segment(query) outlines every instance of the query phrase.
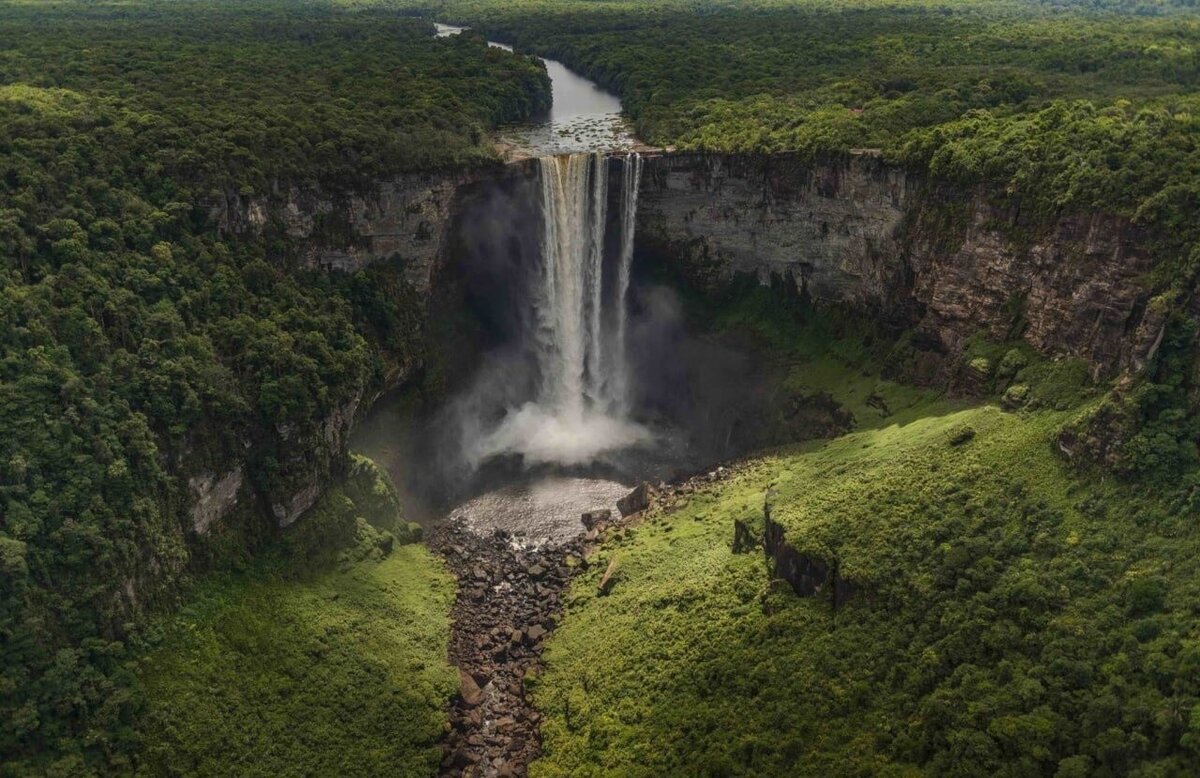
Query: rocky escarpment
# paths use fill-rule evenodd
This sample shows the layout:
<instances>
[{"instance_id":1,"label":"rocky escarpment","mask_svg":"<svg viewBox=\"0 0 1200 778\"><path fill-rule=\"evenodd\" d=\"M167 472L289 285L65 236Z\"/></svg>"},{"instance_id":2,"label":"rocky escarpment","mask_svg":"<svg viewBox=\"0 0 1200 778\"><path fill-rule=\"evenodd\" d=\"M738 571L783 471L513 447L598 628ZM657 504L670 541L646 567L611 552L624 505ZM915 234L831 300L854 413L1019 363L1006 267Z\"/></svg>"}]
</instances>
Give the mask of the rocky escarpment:
<instances>
[{"instance_id":1,"label":"rocky escarpment","mask_svg":"<svg viewBox=\"0 0 1200 778\"><path fill-rule=\"evenodd\" d=\"M646 160L638 218L638 246L672 263L688 281L711 290L738 274L789 279L817 303L845 305L900 328L913 328L924 348L944 354L958 353L968 338L981 331L996 339L1020 336L1045 355L1073 355L1088 360L1097 376L1140 369L1157 346L1165 319L1146 306L1154 291L1145 275L1152 265L1144 234L1123 218L1102 213L1035 216L983 189L964 191L887 164L868 153L811 164L793 155L711 155L685 153L657 155Z\"/></svg>"},{"instance_id":2,"label":"rocky escarpment","mask_svg":"<svg viewBox=\"0 0 1200 778\"><path fill-rule=\"evenodd\" d=\"M638 211L638 251L670 263L688 281L711 291L740 274L787 279L817 303L843 305L899 329L912 329L919 349L942 357L959 352L969 338L982 330L994 338L1022 337L1043 354L1081 356L1099 376L1140 369L1160 342L1168 307L1154 304L1146 237L1125 219L1100 213L1035 216L983 189L964 191L888 164L868 153L814 163L789 154L753 155L662 153L646 158ZM428 305L440 284L466 285L465 294L488 294L514 257L530 251L531 231L514 226L537 217L515 205L534 202L523 189L536 177L536 163L528 161L471 170L397 175L350 194L292 187L252 198L230 193L210 208L215 225L231 234L285 236L303 268L354 273L374 263L396 264L419 305ZM279 526L290 524L317 498L324 478L342 455L348 430L386 386L370 386L311 435L279 430L286 487L263 498ZM190 473L192 528L202 534L237 506L251 504L239 461ZM470 274L447 260L450 255L489 246L489 262L472 260ZM419 365L393 365L385 379L390 386L405 381ZM463 247L462 234L475 232L474 249ZM439 276L464 276L439 283Z\"/></svg>"},{"instance_id":3,"label":"rocky escarpment","mask_svg":"<svg viewBox=\"0 0 1200 778\"><path fill-rule=\"evenodd\" d=\"M420 310L410 311L414 320L423 320L434 294L437 274L442 273L458 232L492 228L481 217L497 194L527 182L536 168L527 162L460 170L403 174L378 181L360 192L330 191L318 186L282 188L269 194L247 198L231 191L210 205L210 217L218 230L232 236L281 238L301 270L352 274L377 263L392 263L409 289L405 299ZM306 428L286 424L268 432L272 440L242 441L246 453L267 447L278 466L270 488L257 490L244 461L180 462L188 483L190 530L194 536L205 536L239 513L238 523L259 511L280 529L291 525L318 500L330 478L344 460L351 429L380 394L409 380L422 366L416 362L390 360L382 384L365 385L316 424Z\"/></svg>"},{"instance_id":4,"label":"rocky escarpment","mask_svg":"<svg viewBox=\"0 0 1200 778\"><path fill-rule=\"evenodd\" d=\"M511 164L455 170L407 173L375 181L362 191L332 191L319 186L306 187L290 186L266 195L245 197L233 191L210 205L210 217L221 231L236 235L283 234L293 242L302 268L353 273L381 260L402 263L405 280L421 294L428 294L463 201L487 191L490 185L502 186L505 180L528 177L534 169L531 163L524 161Z\"/></svg>"}]
</instances>

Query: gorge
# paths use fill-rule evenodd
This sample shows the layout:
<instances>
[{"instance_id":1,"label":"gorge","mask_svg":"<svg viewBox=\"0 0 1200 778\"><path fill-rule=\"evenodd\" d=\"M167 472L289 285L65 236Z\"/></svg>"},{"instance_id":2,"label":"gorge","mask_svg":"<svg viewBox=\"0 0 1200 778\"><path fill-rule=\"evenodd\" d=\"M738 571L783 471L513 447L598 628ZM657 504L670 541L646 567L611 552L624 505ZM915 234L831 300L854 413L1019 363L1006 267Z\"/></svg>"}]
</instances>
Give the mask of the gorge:
<instances>
[{"instance_id":1,"label":"gorge","mask_svg":"<svg viewBox=\"0 0 1200 778\"><path fill-rule=\"evenodd\" d=\"M0 775L426 775L542 778L819 775L1174 776L1200 771L1200 532L1200 321L1192 80L1194 27L1173 16L1016 5L759 2L377 1L1 3L0 198L0 317L5 319L0 458Z\"/></svg>"},{"instance_id":2,"label":"gorge","mask_svg":"<svg viewBox=\"0 0 1200 778\"><path fill-rule=\"evenodd\" d=\"M767 284L773 276L819 303L865 313L897 331L917 324L916 356L910 366L917 380L946 378L970 335L982 331L1002 337L1023 321L1017 336L1047 356L1084 360L1092 374L1109 376L1144 365L1153 353L1165 322L1163 309L1150 303L1159 291L1146 273L1149 236L1118 216L1065 216L1029 242L1019 214L997 204L985 189L968 191L932 181L866 156L806 163L786 154L765 156L644 153L634 257L655 257L698 291L718 291L743 273ZM373 193L340 201L292 191L285 199L242 204L242 210L290 218L289 236L304 245L313 265L350 270L402 255L404 276L420 298L430 299L452 253L463 251L460 237L474 226L488 240L533 255L537 242L506 233L485 215L501 199L511 220L519 216L513 203L538 201L538 162L520 161L463 179L423 175L378 182ZM349 242L316 233L309 225L317 216L345 225L334 233L354 236ZM417 363L392 367L387 384L394 387L415 374ZM234 210L224 223L257 229ZM333 421L343 436L351 418ZM485 285L503 279L484 272Z\"/></svg>"}]
</instances>

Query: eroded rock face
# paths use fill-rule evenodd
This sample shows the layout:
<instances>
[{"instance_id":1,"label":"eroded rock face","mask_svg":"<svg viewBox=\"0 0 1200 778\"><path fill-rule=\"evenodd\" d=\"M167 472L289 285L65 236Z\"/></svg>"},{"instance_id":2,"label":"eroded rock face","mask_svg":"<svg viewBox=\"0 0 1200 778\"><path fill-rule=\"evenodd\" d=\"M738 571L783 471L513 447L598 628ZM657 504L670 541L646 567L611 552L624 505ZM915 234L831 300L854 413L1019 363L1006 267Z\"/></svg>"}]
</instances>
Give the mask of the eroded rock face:
<instances>
[{"instance_id":1,"label":"eroded rock face","mask_svg":"<svg viewBox=\"0 0 1200 778\"><path fill-rule=\"evenodd\" d=\"M818 303L847 305L898 327L914 327L934 350L951 354L960 350L968 338L981 330L998 339L1019 334L1041 353L1083 357L1099 376L1141 368L1161 334L1162 322L1146 317L1146 303L1152 291L1145 275L1151 264L1145 235L1122 218L1106 214L1064 214L1048 225L980 189L967 191L931 182L867 155L812 164L792 156L673 154L647 159L639 205L638 244L669 262L689 282L711 291L742 273L767 283L773 275L791 282Z\"/></svg>"},{"instance_id":2,"label":"eroded rock face","mask_svg":"<svg viewBox=\"0 0 1200 778\"><path fill-rule=\"evenodd\" d=\"M275 225L296 242L305 268L353 273L381 260L402 261L406 280L421 294L429 292L457 210L457 201L464 189L523 173L526 163L515 163L509 166L484 167L471 170L402 174L375 182L364 193L333 193L318 187L303 188L295 187L267 196L244 197L232 192L210 207L210 217L226 232L258 234Z\"/></svg>"},{"instance_id":3,"label":"eroded rock face","mask_svg":"<svg viewBox=\"0 0 1200 778\"><path fill-rule=\"evenodd\" d=\"M868 160L818 167L803 164L792 156L671 154L647 159L639 202L637 240L680 259L682 273L710 288L726 283L736 274L749 274L766 283L774 275L792 279L817 301L846 302L874 308L896 297L895 290L905 285L902 263L897 262L901 223L909 207L914 187L905 173Z\"/></svg>"},{"instance_id":4,"label":"eroded rock face","mask_svg":"<svg viewBox=\"0 0 1200 778\"><path fill-rule=\"evenodd\" d=\"M243 481L243 469L240 464L232 470L222 475L210 473L198 475L189 479L188 484L192 492L194 500L191 511L192 530L199 535L206 534L212 524L226 515L236 506Z\"/></svg>"},{"instance_id":5,"label":"eroded rock face","mask_svg":"<svg viewBox=\"0 0 1200 778\"><path fill-rule=\"evenodd\" d=\"M1027 222L1017 208L997 206L978 193L965 201L965 225L956 248L946 246L946 234L936 235L935 228L943 219L930 219L926 214L945 205L952 193L944 191L930 197L914 215L909 251L901 256L913 273L913 296L925 307L919 328L935 335L950 351L957 351L968 337L981 330L999 340L1017 331L1040 353L1081 357L1092 365L1096 375L1112 375L1122 370L1140 369L1163 325L1146 319L1146 303L1151 291L1145 276L1152 264L1144 245L1146 237L1121 218L1105 214L1073 214L1061 216L1048 230ZM1148 338L1130 338L1144 323L1157 331Z\"/></svg>"}]
</instances>

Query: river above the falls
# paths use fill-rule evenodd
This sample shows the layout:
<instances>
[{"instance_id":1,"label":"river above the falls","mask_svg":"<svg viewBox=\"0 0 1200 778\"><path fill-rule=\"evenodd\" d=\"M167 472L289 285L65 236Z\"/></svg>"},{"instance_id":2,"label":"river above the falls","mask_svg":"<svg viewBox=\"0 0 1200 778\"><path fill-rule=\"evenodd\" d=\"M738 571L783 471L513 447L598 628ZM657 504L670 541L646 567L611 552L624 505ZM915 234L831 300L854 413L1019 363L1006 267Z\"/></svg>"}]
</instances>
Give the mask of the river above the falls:
<instances>
[{"instance_id":1,"label":"river above the falls","mask_svg":"<svg viewBox=\"0 0 1200 778\"><path fill-rule=\"evenodd\" d=\"M616 151L637 149L640 145L634 136L630 125L623 113L619 98L555 60L543 58L552 86L552 106L548 115L532 122L509 125L500 128L500 145L512 157L538 156L587 151ZM436 23L437 37L446 37L459 34L467 28ZM489 46L512 51L512 46L489 40Z\"/></svg>"}]
</instances>

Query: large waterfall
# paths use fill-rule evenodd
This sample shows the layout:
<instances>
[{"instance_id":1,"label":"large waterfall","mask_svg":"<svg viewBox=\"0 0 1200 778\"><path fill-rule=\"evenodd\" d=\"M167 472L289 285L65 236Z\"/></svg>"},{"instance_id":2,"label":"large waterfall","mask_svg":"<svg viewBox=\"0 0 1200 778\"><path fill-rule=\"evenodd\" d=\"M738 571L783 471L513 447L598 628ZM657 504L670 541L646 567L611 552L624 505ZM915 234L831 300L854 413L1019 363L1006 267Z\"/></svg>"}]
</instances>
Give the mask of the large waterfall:
<instances>
[{"instance_id":1,"label":"large waterfall","mask_svg":"<svg viewBox=\"0 0 1200 778\"><path fill-rule=\"evenodd\" d=\"M609 240L609 158L601 153L580 153L539 158L541 228L540 261L529 295L533 332L526 334L539 376L537 395L519 408L510 409L497 429L482 441L479 459L502 453L519 453L530 463L582 464L606 451L635 444L646 438L645 430L627 420L629 384L625 348L628 293L641 160L637 154L626 155L622 165L617 200L616 234Z\"/></svg>"}]
</instances>

